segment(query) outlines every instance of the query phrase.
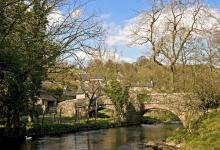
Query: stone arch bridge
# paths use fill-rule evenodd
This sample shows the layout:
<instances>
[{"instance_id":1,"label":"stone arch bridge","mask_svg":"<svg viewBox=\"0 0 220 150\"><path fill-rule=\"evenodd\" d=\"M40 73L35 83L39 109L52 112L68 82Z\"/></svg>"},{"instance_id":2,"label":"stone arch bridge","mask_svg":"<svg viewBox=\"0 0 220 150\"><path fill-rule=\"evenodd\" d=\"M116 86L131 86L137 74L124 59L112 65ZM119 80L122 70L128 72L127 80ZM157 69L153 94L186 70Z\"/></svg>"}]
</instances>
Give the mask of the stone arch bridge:
<instances>
[{"instance_id":1,"label":"stone arch bridge","mask_svg":"<svg viewBox=\"0 0 220 150\"><path fill-rule=\"evenodd\" d=\"M136 123L140 121L146 111L154 109L163 110L169 111L170 112L177 116L181 121L184 126L187 126L188 124L194 116L202 113L200 112L198 106L199 106L199 102L194 95L187 93L174 93L170 94L164 93L155 93L149 94L149 96L148 100L140 102L137 101L137 94L132 93L134 94L130 94L130 100L129 100L133 106L133 108L130 113L131 114L128 121ZM105 108L112 109L113 107L109 102L103 105Z\"/></svg>"},{"instance_id":2,"label":"stone arch bridge","mask_svg":"<svg viewBox=\"0 0 220 150\"><path fill-rule=\"evenodd\" d=\"M188 126L187 125L195 115L197 115L201 113L198 106L199 106L199 102L195 95L194 95L187 93L175 93L171 94L157 93L153 93L155 94L150 94L150 98L149 101L146 101L142 104L143 106L140 111L140 112L144 113L146 110L155 109L166 110L171 112L177 116L180 119L184 126Z\"/></svg>"},{"instance_id":3,"label":"stone arch bridge","mask_svg":"<svg viewBox=\"0 0 220 150\"><path fill-rule=\"evenodd\" d=\"M172 112L175 115L180 119L184 126L187 126L188 124L195 115L201 114L201 113L198 108L199 104L199 102L194 95L190 94L182 93L174 93L170 94L164 93L154 93L147 95L150 97L146 100L141 102L137 100L137 96L136 92L130 92L129 101L132 107L131 108L133 109L128 110L128 114L130 114L127 120L128 122L133 123L139 123L142 119L143 116L145 112L152 109L165 110ZM68 100L70 101L65 101L60 103L58 109L59 111L61 106L62 106L62 112L66 112L63 114L71 115L71 116L75 115L76 109L75 107L76 103L74 100ZM100 106L101 107L103 108L114 109L114 107L109 99L105 98ZM81 113L86 113L86 107L85 102L83 107L80 107Z\"/></svg>"}]
</instances>

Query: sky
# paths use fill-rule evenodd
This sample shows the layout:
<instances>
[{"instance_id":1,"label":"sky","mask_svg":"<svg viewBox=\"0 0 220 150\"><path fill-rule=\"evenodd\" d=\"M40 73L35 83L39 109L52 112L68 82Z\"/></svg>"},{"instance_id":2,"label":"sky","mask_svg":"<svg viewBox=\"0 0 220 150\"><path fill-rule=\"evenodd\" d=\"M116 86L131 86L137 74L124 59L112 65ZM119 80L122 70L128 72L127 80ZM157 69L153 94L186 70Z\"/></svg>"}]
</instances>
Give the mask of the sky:
<instances>
[{"instance_id":1,"label":"sky","mask_svg":"<svg viewBox=\"0 0 220 150\"><path fill-rule=\"evenodd\" d=\"M123 39L124 37L121 32L122 28L125 27L128 21L138 15L138 11L143 10L149 7L149 6L146 2L146 0L95 0L90 3L89 3L87 7L87 11L95 11L98 16L100 16L103 21L107 27L108 31L107 40L109 44L109 48L113 50L117 49L117 54L123 61L134 62L139 56L144 55L145 51L144 47L131 47L127 45L126 39Z\"/></svg>"},{"instance_id":2,"label":"sky","mask_svg":"<svg viewBox=\"0 0 220 150\"><path fill-rule=\"evenodd\" d=\"M128 36L125 32L124 29L134 17L138 15L138 11L145 10L150 7L149 0L91 0L86 6L84 11L86 11L86 13L96 12L96 15L100 17L108 31L107 38L107 44L109 48L113 50L117 49L117 54L120 58L122 61L133 62L140 56L149 54L149 50L148 50L147 46L132 46L132 47L127 45L128 41ZM206 0L206 1L211 7L215 7L220 8L220 0Z\"/></svg>"}]
</instances>

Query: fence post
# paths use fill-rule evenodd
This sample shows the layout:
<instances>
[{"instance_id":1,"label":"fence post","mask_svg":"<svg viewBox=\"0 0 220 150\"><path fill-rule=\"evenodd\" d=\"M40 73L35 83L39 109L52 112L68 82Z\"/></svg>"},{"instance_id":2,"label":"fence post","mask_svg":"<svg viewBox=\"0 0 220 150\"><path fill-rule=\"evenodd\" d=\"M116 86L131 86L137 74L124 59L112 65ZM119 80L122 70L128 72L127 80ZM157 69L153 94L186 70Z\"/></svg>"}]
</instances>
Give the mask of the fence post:
<instances>
[{"instance_id":1,"label":"fence post","mask_svg":"<svg viewBox=\"0 0 220 150\"><path fill-rule=\"evenodd\" d=\"M62 108L60 108L59 120L59 124L61 124L61 120Z\"/></svg>"}]
</instances>

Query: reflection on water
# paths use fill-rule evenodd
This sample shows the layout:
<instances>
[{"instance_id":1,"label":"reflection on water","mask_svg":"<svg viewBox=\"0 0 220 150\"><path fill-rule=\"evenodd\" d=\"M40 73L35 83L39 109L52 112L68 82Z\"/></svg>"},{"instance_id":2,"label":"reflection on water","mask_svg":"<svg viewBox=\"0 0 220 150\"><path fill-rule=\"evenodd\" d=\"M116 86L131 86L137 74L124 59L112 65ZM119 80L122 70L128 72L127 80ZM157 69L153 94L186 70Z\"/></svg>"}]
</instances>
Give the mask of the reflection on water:
<instances>
[{"instance_id":1,"label":"reflection on water","mask_svg":"<svg viewBox=\"0 0 220 150\"><path fill-rule=\"evenodd\" d=\"M170 125L146 125L127 127L109 129L97 130L95 131L81 132L73 134L69 134L58 137L44 137L36 140L24 142L18 149L21 150L139 150L144 149L143 143L152 140L156 142L160 142L167 136L176 128L180 126L179 124L174 124Z\"/></svg>"}]
</instances>

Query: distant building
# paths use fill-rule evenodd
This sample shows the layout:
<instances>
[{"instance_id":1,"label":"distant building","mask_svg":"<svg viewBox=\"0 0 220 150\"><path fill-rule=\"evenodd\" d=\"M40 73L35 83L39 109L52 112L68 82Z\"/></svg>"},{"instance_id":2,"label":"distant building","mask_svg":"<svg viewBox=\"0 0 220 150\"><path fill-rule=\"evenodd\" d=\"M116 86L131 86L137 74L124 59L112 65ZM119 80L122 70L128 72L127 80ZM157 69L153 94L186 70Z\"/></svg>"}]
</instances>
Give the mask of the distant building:
<instances>
[{"instance_id":1,"label":"distant building","mask_svg":"<svg viewBox=\"0 0 220 150\"><path fill-rule=\"evenodd\" d=\"M46 108L46 112L47 112L53 109L57 106L57 99L56 99L46 91L45 90L41 90L40 93L39 99L37 103L37 105L40 105L45 107Z\"/></svg>"},{"instance_id":2,"label":"distant building","mask_svg":"<svg viewBox=\"0 0 220 150\"><path fill-rule=\"evenodd\" d=\"M36 104L37 105L42 107L40 108L45 108L46 110L46 112L54 112L56 109L58 102L58 100L52 95L48 92L48 89L54 87L63 87L63 94L62 98L65 100L69 100L84 99L85 97L85 92L84 94L80 87L76 90L67 90L67 87L62 84L63 83L57 82L51 82L47 81L42 83L42 88L39 92L39 99Z\"/></svg>"},{"instance_id":3,"label":"distant building","mask_svg":"<svg viewBox=\"0 0 220 150\"><path fill-rule=\"evenodd\" d=\"M64 94L65 100L70 100L75 99L79 100L80 99L85 99L85 94L82 90L80 86L76 91L70 90L64 91Z\"/></svg>"},{"instance_id":4,"label":"distant building","mask_svg":"<svg viewBox=\"0 0 220 150\"><path fill-rule=\"evenodd\" d=\"M80 74L75 77L75 80L78 84L78 89L76 90L68 90L67 86L66 86L59 82L48 82L50 81L43 82L42 86L42 90L40 90L40 93L39 100L36 105L40 105L45 107L47 112L57 107L58 103L57 99L51 95L48 91L48 88L55 87L62 87L63 89L63 100L61 101L74 100L72 101L84 100L86 99L86 95L84 91L82 90L80 86L79 86L82 81L86 83L87 82L91 81L100 82L104 81L104 77L97 75L93 74L93 75L83 73L85 74Z\"/></svg>"}]
</instances>

